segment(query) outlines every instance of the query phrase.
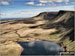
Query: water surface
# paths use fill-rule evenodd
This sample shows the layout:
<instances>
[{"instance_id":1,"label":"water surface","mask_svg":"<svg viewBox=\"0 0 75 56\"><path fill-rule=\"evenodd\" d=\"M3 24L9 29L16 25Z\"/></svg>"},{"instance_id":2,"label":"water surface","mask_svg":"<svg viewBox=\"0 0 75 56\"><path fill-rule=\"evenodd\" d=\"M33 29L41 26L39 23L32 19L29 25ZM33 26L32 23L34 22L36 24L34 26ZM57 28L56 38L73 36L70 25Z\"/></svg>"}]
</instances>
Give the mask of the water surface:
<instances>
[{"instance_id":1,"label":"water surface","mask_svg":"<svg viewBox=\"0 0 75 56\"><path fill-rule=\"evenodd\" d=\"M63 50L60 46L60 45L55 42L42 41L37 41L33 42L18 42L24 49L21 54L22 55L57 55L61 52L59 51L63 51Z\"/></svg>"}]
</instances>

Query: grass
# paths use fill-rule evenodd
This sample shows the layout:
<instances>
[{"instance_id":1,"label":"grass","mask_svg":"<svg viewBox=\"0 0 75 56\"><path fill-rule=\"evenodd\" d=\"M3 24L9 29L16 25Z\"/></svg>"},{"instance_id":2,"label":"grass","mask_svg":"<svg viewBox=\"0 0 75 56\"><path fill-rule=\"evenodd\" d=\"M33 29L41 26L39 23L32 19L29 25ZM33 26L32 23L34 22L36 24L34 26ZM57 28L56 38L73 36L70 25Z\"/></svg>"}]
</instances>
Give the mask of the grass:
<instances>
[{"instance_id":1,"label":"grass","mask_svg":"<svg viewBox=\"0 0 75 56\"><path fill-rule=\"evenodd\" d=\"M66 48L68 52L69 51L75 51L75 43L70 40L68 40L70 39L66 37L65 41L64 39L63 42L63 46L64 46L68 47Z\"/></svg>"}]
</instances>

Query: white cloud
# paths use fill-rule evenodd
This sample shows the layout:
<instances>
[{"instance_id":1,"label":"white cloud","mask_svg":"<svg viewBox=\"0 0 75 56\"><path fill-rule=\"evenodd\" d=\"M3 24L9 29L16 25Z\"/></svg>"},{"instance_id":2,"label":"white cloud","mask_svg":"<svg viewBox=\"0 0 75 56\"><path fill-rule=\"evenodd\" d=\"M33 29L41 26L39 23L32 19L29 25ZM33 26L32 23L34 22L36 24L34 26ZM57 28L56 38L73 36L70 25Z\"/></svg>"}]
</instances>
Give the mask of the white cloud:
<instances>
[{"instance_id":1,"label":"white cloud","mask_svg":"<svg viewBox=\"0 0 75 56\"><path fill-rule=\"evenodd\" d=\"M5 1L1 1L0 4L1 5L9 5L9 2Z\"/></svg>"},{"instance_id":2,"label":"white cloud","mask_svg":"<svg viewBox=\"0 0 75 56\"><path fill-rule=\"evenodd\" d=\"M40 3L47 3L49 1L43 0L39 0Z\"/></svg>"},{"instance_id":3,"label":"white cloud","mask_svg":"<svg viewBox=\"0 0 75 56\"><path fill-rule=\"evenodd\" d=\"M71 4L75 4L75 2L70 2Z\"/></svg>"},{"instance_id":4,"label":"white cloud","mask_svg":"<svg viewBox=\"0 0 75 56\"><path fill-rule=\"evenodd\" d=\"M69 0L64 0L65 3L68 4Z\"/></svg>"},{"instance_id":5,"label":"white cloud","mask_svg":"<svg viewBox=\"0 0 75 56\"><path fill-rule=\"evenodd\" d=\"M65 2L69 2L69 0L64 0Z\"/></svg>"},{"instance_id":6,"label":"white cloud","mask_svg":"<svg viewBox=\"0 0 75 56\"><path fill-rule=\"evenodd\" d=\"M53 0L39 0L40 3L46 3L53 2Z\"/></svg>"},{"instance_id":7,"label":"white cloud","mask_svg":"<svg viewBox=\"0 0 75 56\"><path fill-rule=\"evenodd\" d=\"M57 0L54 2L63 2L63 0Z\"/></svg>"},{"instance_id":8,"label":"white cloud","mask_svg":"<svg viewBox=\"0 0 75 56\"><path fill-rule=\"evenodd\" d=\"M54 2L69 2L69 0L54 0Z\"/></svg>"},{"instance_id":9,"label":"white cloud","mask_svg":"<svg viewBox=\"0 0 75 56\"><path fill-rule=\"evenodd\" d=\"M40 4L36 4L36 6L45 6L45 4L39 3Z\"/></svg>"},{"instance_id":10,"label":"white cloud","mask_svg":"<svg viewBox=\"0 0 75 56\"><path fill-rule=\"evenodd\" d=\"M37 0L41 3L46 3L57 2L64 2L62 1L67 2L70 0Z\"/></svg>"},{"instance_id":11,"label":"white cloud","mask_svg":"<svg viewBox=\"0 0 75 56\"><path fill-rule=\"evenodd\" d=\"M6 13L7 12L3 12L3 15L1 15L1 18L19 18L32 17L37 15L41 12L40 11L39 9L38 11L29 9L27 10L23 9L25 10L19 10L10 12L10 11ZM22 12L25 11L27 12ZM13 16L12 17L12 15L13 15Z\"/></svg>"},{"instance_id":12,"label":"white cloud","mask_svg":"<svg viewBox=\"0 0 75 56\"><path fill-rule=\"evenodd\" d=\"M50 4L48 5L50 6L56 6L56 4L54 3Z\"/></svg>"},{"instance_id":13,"label":"white cloud","mask_svg":"<svg viewBox=\"0 0 75 56\"><path fill-rule=\"evenodd\" d=\"M24 3L27 5L34 5L34 2L27 2L29 3Z\"/></svg>"},{"instance_id":14,"label":"white cloud","mask_svg":"<svg viewBox=\"0 0 75 56\"><path fill-rule=\"evenodd\" d=\"M1 18L19 18L32 17L37 15L42 12L48 12L52 11L50 12L54 11L65 10L70 11L74 11L74 6L54 6L56 7L52 7L40 8L36 9L38 8L32 9L26 9L13 11L5 12L2 13ZM13 15L13 16L12 17L12 15Z\"/></svg>"}]
</instances>

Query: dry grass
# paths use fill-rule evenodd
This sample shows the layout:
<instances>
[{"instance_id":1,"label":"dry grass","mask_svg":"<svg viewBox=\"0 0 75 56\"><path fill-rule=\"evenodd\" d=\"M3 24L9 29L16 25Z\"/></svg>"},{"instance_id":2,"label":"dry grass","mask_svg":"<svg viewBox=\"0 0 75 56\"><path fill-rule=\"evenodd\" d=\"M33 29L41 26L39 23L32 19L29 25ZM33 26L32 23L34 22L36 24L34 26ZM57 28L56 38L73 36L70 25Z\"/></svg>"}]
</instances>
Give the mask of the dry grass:
<instances>
[{"instance_id":1,"label":"dry grass","mask_svg":"<svg viewBox=\"0 0 75 56\"><path fill-rule=\"evenodd\" d=\"M1 49L0 52L2 56L10 55L14 55L19 56L22 50L23 50L21 46L18 44L14 42L10 41L8 41L8 42L1 45Z\"/></svg>"},{"instance_id":2,"label":"dry grass","mask_svg":"<svg viewBox=\"0 0 75 56\"><path fill-rule=\"evenodd\" d=\"M64 47L65 45L67 47L67 51L75 51L75 42L73 42L70 40L68 39L70 38L65 38L67 39L63 40Z\"/></svg>"}]
</instances>

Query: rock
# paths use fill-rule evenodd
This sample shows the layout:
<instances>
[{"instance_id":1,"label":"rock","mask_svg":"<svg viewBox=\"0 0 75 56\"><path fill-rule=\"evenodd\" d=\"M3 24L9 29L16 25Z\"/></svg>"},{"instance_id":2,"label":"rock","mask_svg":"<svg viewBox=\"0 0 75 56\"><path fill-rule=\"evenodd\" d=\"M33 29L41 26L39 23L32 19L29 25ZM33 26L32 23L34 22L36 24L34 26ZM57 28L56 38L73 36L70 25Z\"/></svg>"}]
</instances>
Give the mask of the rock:
<instances>
[{"instance_id":1,"label":"rock","mask_svg":"<svg viewBox=\"0 0 75 56\"><path fill-rule=\"evenodd\" d=\"M20 37L14 32L10 32L6 34L3 34L1 37L1 42L6 41L18 41L16 40Z\"/></svg>"},{"instance_id":2,"label":"rock","mask_svg":"<svg viewBox=\"0 0 75 56\"><path fill-rule=\"evenodd\" d=\"M16 56L20 56L21 53L23 49L20 45L14 42L10 41L9 41L5 43L0 46L1 48L0 52L2 56L12 56L12 55Z\"/></svg>"}]
</instances>

